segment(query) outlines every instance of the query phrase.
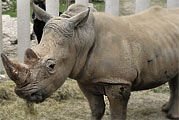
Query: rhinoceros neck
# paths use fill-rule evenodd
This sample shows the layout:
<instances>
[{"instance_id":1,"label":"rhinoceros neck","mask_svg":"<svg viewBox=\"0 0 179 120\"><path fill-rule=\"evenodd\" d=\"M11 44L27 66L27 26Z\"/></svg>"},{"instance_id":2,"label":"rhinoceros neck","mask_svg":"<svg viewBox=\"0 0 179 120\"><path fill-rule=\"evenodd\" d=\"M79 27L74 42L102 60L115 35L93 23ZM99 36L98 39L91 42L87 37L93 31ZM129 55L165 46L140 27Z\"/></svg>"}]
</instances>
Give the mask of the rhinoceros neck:
<instances>
[{"instance_id":1,"label":"rhinoceros neck","mask_svg":"<svg viewBox=\"0 0 179 120\"><path fill-rule=\"evenodd\" d=\"M94 29L93 23L92 25L87 23L86 23L85 27L79 28L76 30L75 29L74 37L75 45L77 53L76 54L76 61L74 65L70 75L69 77L74 78L72 79L76 79L79 75L83 69L87 60L88 57L91 49L93 48L95 34Z\"/></svg>"}]
</instances>

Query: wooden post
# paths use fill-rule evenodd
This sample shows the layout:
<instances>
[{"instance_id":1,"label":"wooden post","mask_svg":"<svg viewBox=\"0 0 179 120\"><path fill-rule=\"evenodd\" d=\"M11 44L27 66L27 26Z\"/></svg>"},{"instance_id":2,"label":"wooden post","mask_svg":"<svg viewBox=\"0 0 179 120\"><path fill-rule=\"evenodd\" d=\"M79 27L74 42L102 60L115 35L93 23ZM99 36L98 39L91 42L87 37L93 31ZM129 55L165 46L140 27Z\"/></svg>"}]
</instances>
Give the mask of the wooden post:
<instances>
[{"instance_id":1,"label":"wooden post","mask_svg":"<svg viewBox=\"0 0 179 120\"><path fill-rule=\"evenodd\" d=\"M138 13L144 10L149 8L150 6L150 0L136 0L136 11L134 12Z\"/></svg>"},{"instance_id":2,"label":"wooden post","mask_svg":"<svg viewBox=\"0 0 179 120\"><path fill-rule=\"evenodd\" d=\"M59 0L46 0L46 11L50 14L54 16L59 16Z\"/></svg>"},{"instance_id":3,"label":"wooden post","mask_svg":"<svg viewBox=\"0 0 179 120\"><path fill-rule=\"evenodd\" d=\"M2 0L0 0L0 55L2 53L3 47L2 42L3 44L2 39L2 34L3 36L2 31ZM2 66L2 62L0 58L0 71L4 70L3 69Z\"/></svg>"},{"instance_id":4,"label":"wooden post","mask_svg":"<svg viewBox=\"0 0 179 120\"><path fill-rule=\"evenodd\" d=\"M24 62L24 54L26 49L30 47L30 1L28 0L17 0L17 28L18 44L18 58L19 62Z\"/></svg>"},{"instance_id":5,"label":"wooden post","mask_svg":"<svg viewBox=\"0 0 179 120\"><path fill-rule=\"evenodd\" d=\"M75 3L84 5L88 7L89 1L90 0L75 0Z\"/></svg>"},{"instance_id":6,"label":"wooden post","mask_svg":"<svg viewBox=\"0 0 179 120\"><path fill-rule=\"evenodd\" d=\"M175 8L179 7L179 0L167 0L167 8Z\"/></svg>"},{"instance_id":7,"label":"wooden post","mask_svg":"<svg viewBox=\"0 0 179 120\"><path fill-rule=\"evenodd\" d=\"M105 0L105 12L116 16L119 16L119 0Z\"/></svg>"}]
</instances>

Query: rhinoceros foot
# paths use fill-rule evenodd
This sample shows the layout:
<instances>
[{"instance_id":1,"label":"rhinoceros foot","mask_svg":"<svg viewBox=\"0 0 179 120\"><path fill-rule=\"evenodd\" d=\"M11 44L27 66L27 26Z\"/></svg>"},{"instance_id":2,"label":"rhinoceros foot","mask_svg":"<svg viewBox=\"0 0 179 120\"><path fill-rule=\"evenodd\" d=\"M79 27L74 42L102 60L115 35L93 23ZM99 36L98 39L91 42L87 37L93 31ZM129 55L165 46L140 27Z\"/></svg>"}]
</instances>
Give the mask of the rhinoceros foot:
<instances>
[{"instance_id":1,"label":"rhinoceros foot","mask_svg":"<svg viewBox=\"0 0 179 120\"><path fill-rule=\"evenodd\" d=\"M169 111L170 107L170 103L168 102L166 103L162 106L162 111L167 113Z\"/></svg>"},{"instance_id":2,"label":"rhinoceros foot","mask_svg":"<svg viewBox=\"0 0 179 120\"><path fill-rule=\"evenodd\" d=\"M173 120L179 120L179 112L177 107L179 106L177 106L174 108L170 107L172 108L168 111L167 116L169 118ZM176 109L175 110L175 108L176 108Z\"/></svg>"},{"instance_id":3,"label":"rhinoceros foot","mask_svg":"<svg viewBox=\"0 0 179 120\"><path fill-rule=\"evenodd\" d=\"M179 120L179 114L175 113L177 114L173 113L168 113L167 116L169 119L175 120Z\"/></svg>"},{"instance_id":4,"label":"rhinoceros foot","mask_svg":"<svg viewBox=\"0 0 179 120\"><path fill-rule=\"evenodd\" d=\"M169 102L165 103L162 107L162 111L166 113L168 118L174 120L179 120L179 112L178 114L179 111L175 110L171 108L171 104L172 103Z\"/></svg>"}]
</instances>

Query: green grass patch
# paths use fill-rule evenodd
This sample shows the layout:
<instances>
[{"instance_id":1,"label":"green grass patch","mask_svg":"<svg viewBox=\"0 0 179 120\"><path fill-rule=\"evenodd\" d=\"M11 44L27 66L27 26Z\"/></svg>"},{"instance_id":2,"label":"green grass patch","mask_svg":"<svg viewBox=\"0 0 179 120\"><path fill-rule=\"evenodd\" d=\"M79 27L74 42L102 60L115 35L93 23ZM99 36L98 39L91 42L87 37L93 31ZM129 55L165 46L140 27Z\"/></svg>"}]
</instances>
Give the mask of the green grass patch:
<instances>
[{"instance_id":1,"label":"green grass patch","mask_svg":"<svg viewBox=\"0 0 179 120\"><path fill-rule=\"evenodd\" d=\"M3 11L2 14L5 15L10 15L12 17L17 17L17 12L13 10L6 10L8 11ZM32 15L32 9L30 9L30 15Z\"/></svg>"},{"instance_id":2,"label":"green grass patch","mask_svg":"<svg viewBox=\"0 0 179 120\"><path fill-rule=\"evenodd\" d=\"M165 84L161 86L153 89L151 90L155 93L170 93L170 89L169 89L168 85Z\"/></svg>"},{"instance_id":3,"label":"green grass patch","mask_svg":"<svg viewBox=\"0 0 179 120\"><path fill-rule=\"evenodd\" d=\"M17 15L18 14L14 11L9 10L7 11L3 11L2 14L5 15L10 15L12 17L16 17Z\"/></svg>"}]
</instances>

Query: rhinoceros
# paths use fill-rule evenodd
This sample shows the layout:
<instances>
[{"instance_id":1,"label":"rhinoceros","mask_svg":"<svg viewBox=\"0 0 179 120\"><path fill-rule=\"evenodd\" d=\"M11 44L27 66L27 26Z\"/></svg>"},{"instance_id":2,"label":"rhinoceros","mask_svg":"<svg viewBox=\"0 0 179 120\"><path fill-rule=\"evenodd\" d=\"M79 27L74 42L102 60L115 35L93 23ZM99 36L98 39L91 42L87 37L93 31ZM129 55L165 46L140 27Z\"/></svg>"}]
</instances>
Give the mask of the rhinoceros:
<instances>
[{"instance_id":1,"label":"rhinoceros","mask_svg":"<svg viewBox=\"0 0 179 120\"><path fill-rule=\"evenodd\" d=\"M18 96L32 102L38 103L42 102L59 88L65 81L67 77L69 77L76 80L80 88L88 100L91 110L93 120L101 120L105 110L104 94L108 97L110 105L111 115L111 120L126 120L127 106L130 95L132 91L146 90L147 89L154 88L168 82L171 90L171 95L168 103L163 106L162 110L166 112L169 118L179 119L179 81L178 77L179 73L179 8L171 9L157 7L153 7L140 13L134 15L117 17L105 13L95 12L85 7L74 14L67 14L78 9L78 5L74 5L67 10L66 14L59 17L53 17L33 4L38 17L46 22L42 39L39 45L31 49L27 49L24 56L24 63L20 63L10 60L5 54L1 54L2 60L8 76L16 83L15 92Z\"/></svg>"}]
</instances>

